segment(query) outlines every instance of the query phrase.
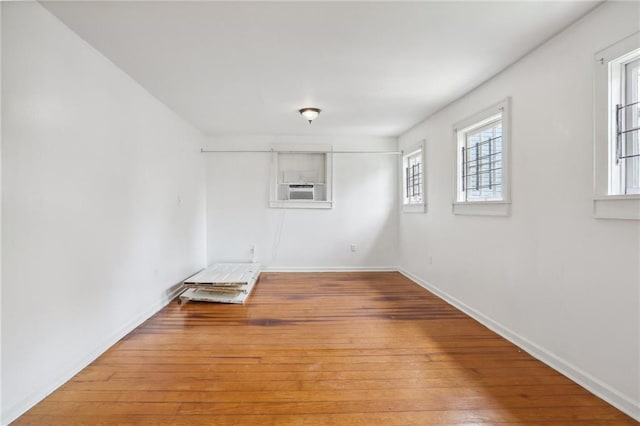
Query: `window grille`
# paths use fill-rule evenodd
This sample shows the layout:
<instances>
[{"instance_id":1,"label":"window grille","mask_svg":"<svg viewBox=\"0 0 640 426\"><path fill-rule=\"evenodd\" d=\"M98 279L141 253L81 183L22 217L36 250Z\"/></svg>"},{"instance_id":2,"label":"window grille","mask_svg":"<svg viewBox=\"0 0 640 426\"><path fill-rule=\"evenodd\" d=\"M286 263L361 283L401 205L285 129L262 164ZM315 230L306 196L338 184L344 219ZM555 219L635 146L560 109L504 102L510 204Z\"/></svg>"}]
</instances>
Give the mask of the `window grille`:
<instances>
[{"instance_id":1,"label":"window grille","mask_svg":"<svg viewBox=\"0 0 640 426\"><path fill-rule=\"evenodd\" d=\"M625 64L623 84L621 91L624 103L615 104L615 165L620 168L621 178L621 189L624 194L640 194L640 86L638 82L640 78L640 59Z\"/></svg>"},{"instance_id":2,"label":"window grille","mask_svg":"<svg viewBox=\"0 0 640 426\"><path fill-rule=\"evenodd\" d=\"M425 145L423 141L411 147L410 147L406 153L403 152L402 163L402 190L403 194L402 211L417 213L425 211L426 205L425 183L426 179L424 151Z\"/></svg>"},{"instance_id":3,"label":"window grille","mask_svg":"<svg viewBox=\"0 0 640 426\"><path fill-rule=\"evenodd\" d=\"M422 164L419 160L418 156L408 159L408 164L405 170L406 174L406 195L408 199L416 199L421 198L422 194Z\"/></svg>"},{"instance_id":4,"label":"window grille","mask_svg":"<svg viewBox=\"0 0 640 426\"><path fill-rule=\"evenodd\" d=\"M636 103L625 105L616 105L616 163L619 164L620 160L625 160L631 158L640 157L640 153L637 148L638 144L638 131L640 131L640 127L637 126L640 113L638 106L640 102L634 102ZM631 115L635 120L631 121L631 126L626 128L623 115ZM636 110L634 114L632 107ZM625 114L625 112L629 112L631 114Z\"/></svg>"},{"instance_id":5,"label":"window grille","mask_svg":"<svg viewBox=\"0 0 640 426\"><path fill-rule=\"evenodd\" d=\"M502 131L502 121L499 119L480 128L466 132L464 144L461 148L462 190L464 201L495 200L502 198L503 175L503 154Z\"/></svg>"}]
</instances>

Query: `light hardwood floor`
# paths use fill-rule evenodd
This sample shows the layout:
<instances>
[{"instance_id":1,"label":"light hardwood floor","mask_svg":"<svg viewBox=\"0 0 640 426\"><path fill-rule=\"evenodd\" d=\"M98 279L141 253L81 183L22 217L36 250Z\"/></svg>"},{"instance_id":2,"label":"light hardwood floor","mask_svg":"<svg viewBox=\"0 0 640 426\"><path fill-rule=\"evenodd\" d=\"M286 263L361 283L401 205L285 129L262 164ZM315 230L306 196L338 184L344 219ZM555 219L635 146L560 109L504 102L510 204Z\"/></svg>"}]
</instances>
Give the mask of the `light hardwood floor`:
<instances>
[{"instance_id":1,"label":"light hardwood floor","mask_svg":"<svg viewBox=\"0 0 640 426\"><path fill-rule=\"evenodd\" d=\"M15 425L112 425L121 424L178 425L369 425L521 424L637 425L638 423L399 274L387 273L263 273L246 305L227 305L192 302L182 307L173 302L111 348L87 368L16 421Z\"/></svg>"}]
</instances>

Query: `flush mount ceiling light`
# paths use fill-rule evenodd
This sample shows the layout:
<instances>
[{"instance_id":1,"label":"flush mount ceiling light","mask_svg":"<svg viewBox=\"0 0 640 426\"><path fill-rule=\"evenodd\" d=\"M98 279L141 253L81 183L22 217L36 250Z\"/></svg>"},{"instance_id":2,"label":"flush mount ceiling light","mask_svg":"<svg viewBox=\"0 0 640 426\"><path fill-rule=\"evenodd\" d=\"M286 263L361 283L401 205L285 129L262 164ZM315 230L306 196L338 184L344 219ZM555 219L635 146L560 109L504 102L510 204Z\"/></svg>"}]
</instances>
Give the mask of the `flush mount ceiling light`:
<instances>
[{"instance_id":1,"label":"flush mount ceiling light","mask_svg":"<svg viewBox=\"0 0 640 426\"><path fill-rule=\"evenodd\" d=\"M321 111L320 109L316 108L311 108L307 107L309 108L304 108L299 110L299 113L310 123L315 119L316 119Z\"/></svg>"}]
</instances>

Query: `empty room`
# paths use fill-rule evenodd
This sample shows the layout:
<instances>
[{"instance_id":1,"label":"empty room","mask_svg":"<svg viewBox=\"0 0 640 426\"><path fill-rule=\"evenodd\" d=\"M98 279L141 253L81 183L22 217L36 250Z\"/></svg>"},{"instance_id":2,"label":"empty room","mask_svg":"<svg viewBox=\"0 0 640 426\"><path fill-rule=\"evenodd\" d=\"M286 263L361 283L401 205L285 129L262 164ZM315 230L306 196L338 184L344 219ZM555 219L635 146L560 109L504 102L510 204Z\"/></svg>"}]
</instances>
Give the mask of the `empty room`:
<instances>
[{"instance_id":1,"label":"empty room","mask_svg":"<svg viewBox=\"0 0 640 426\"><path fill-rule=\"evenodd\" d=\"M474 1L14 1L1 1L0 417L2 425L575 425L638 425L640 418L640 1Z\"/></svg>"}]
</instances>

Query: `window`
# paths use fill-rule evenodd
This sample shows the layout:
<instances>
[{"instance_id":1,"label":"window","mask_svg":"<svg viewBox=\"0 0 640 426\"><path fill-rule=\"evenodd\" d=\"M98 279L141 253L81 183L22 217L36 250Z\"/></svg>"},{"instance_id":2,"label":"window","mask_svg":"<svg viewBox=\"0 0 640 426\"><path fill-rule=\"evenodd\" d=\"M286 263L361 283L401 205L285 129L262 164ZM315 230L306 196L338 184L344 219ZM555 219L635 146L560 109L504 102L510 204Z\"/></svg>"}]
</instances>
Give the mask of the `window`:
<instances>
[{"instance_id":1,"label":"window","mask_svg":"<svg viewBox=\"0 0 640 426\"><path fill-rule=\"evenodd\" d=\"M626 194L640 194L640 101L640 87L638 83L640 75L640 50L635 55L635 60L624 65L625 69L625 76L623 90L624 98L621 104L616 106L616 128L617 144L618 148L617 157L618 166L623 170L621 180L620 191Z\"/></svg>"},{"instance_id":2,"label":"window","mask_svg":"<svg viewBox=\"0 0 640 426\"><path fill-rule=\"evenodd\" d=\"M461 150L461 167L462 171L461 182L461 189L459 201L487 201L502 200L502 122L502 118L500 114L490 118L490 122L483 126L470 129L462 135L463 139Z\"/></svg>"},{"instance_id":3,"label":"window","mask_svg":"<svg viewBox=\"0 0 640 426\"><path fill-rule=\"evenodd\" d=\"M509 187L507 168L508 155L508 127L509 101L506 99L500 103L456 124L454 128L456 153L456 185L455 192L454 213L463 214L508 215Z\"/></svg>"},{"instance_id":4,"label":"window","mask_svg":"<svg viewBox=\"0 0 640 426\"><path fill-rule=\"evenodd\" d=\"M328 145L279 145L273 147L271 162L270 207L275 208L332 208L332 147Z\"/></svg>"},{"instance_id":5,"label":"window","mask_svg":"<svg viewBox=\"0 0 640 426\"><path fill-rule=\"evenodd\" d=\"M402 161L403 179L403 212L425 212L425 195L424 191L425 185L424 148L424 142L410 148L403 153Z\"/></svg>"},{"instance_id":6,"label":"window","mask_svg":"<svg viewBox=\"0 0 640 426\"><path fill-rule=\"evenodd\" d=\"M639 166L640 154L638 132L639 111L638 104L638 76L640 72L640 49L609 62L609 87L610 92L608 110L611 116L610 121L613 125L608 143L611 151L610 164L609 195L640 194L640 170Z\"/></svg>"},{"instance_id":7,"label":"window","mask_svg":"<svg viewBox=\"0 0 640 426\"><path fill-rule=\"evenodd\" d=\"M640 219L640 88L638 83L640 74L640 34L637 33L596 54L595 91L595 139L594 143L595 165L595 193L594 210L595 216L601 218Z\"/></svg>"}]
</instances>

